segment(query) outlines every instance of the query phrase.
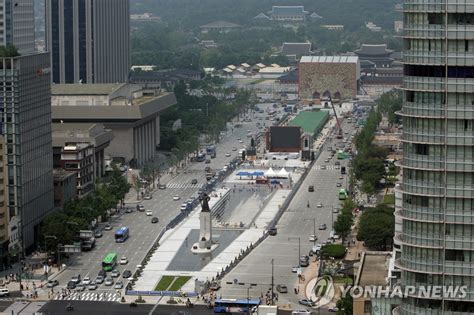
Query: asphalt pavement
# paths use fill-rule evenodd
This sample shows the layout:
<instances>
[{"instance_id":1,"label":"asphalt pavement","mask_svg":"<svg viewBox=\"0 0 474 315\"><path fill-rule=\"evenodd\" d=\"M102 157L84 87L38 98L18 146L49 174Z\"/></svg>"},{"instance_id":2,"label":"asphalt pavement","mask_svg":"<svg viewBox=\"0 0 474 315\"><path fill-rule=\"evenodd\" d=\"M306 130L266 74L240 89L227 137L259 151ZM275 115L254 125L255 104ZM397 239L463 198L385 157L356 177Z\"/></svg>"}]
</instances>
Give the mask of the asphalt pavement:
<instances>
[{"instance_id":1,"label":"asphalt pavement","mask_svg":"<svg viewBox=\"0 0 474 315\"><path fill-rule=\"evenodd\" d=\"M94 279L101 268L101 262L108 253L112 252L117 253L118 258L125 256L129 261L127 265L116 265L121 274L126 268L133 272L141 261L161 230L179 213L181 204L197 192L206 182L204 168L208 166L215 170L220 170L234 158L238 155L238 151L250 144L249 131L255 134L258 130L256 123L270 123L263 120L264 114L255 113L251 122L239 121L240 127L235 127L235 124L229 123L227 132L216 146L217 156L208 164L201 162L190 163L185 168L180 170L179 174L166 183L167 189L154 191L151 200L145 200L141 202L147 210L152 210L152 216L146 216L144 212L139 212L135 210L131 213L122 213L112 219L113 230L109 231L103 231L103 237L96 239L96 246L92 251L75 254L66 262L67 268L55 278L60 283L56 290L66 287L68 281L76 274L80 274L83 279L86 275ZM128 226L130 230L130 238L123 243L116 243L114 237L114 231L123 226ZM113 287L102 284L94 292L101 293L110 292ZM150 219L155 216L159 218L159 224L152 224ZM193 179L198 179L198 184L191 184ZM179 196L180 200L174 201L173 196ZM270 104L261 105L267 108ZM135 208L136 203L129 205ZM86 296L87 290L81 297ZM262 116L262 120L257 119Z\"/></svg>"},{"instance_id":2,"label":"asphalt pavement","mask_svg":"<svg viewBox=\"0 0 474 315\"><path fill-rule=\"evenodd\" d=\"M299 256L308 254L313 245L309 240L310 234L314 234L318 237L317 244L326 241L329 237L333 221L338 215L332 212L334 207L340 207L337 192L341 189L335 185L339 182L345 189L347 174L340 180L340 170L335 168L336 156L326 162L330 154L327 147L343 142L334 138L327 141L321 148L321 154L315 163L290 204L278 223L276 236L270 236L255 249L235 268L222 280L222 287L218 293L225 298L247 298L247 288L251 298L257 298L265 294L270 287L272 271L271 262L273 258L274 265L273 272L275 286L279 284L288 286L289 293L279 293L279 298L277 304L289 304L293 307L297 307L299 299L307 298L303 296L304 287L299 285L297 274L292 272L292 268L299 265ZM343 129L349 133L344 136L348 138L354 130L352 126L343 123ZM339 160L340 164L347 167L349 160ZM320 224L326 224L327 229L319 230ZM314 192L307 191L310 185L314 185ZM294 294L294 289L299 287L300 295ZM325 310L320 310L323 315ZM249 286L256 283L256 286Z\"/></svg>"}]
</instances>

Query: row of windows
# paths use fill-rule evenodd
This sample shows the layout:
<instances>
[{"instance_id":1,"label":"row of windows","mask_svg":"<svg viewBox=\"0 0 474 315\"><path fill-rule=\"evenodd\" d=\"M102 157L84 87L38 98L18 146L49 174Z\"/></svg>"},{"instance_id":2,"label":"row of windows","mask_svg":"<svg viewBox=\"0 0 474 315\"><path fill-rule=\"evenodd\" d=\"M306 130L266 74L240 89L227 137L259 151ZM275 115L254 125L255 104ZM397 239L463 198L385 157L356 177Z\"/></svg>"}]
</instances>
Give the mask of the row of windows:
<instances>
[{"instance_id":1,"label":"row of windows","mask_svg":"<svg viewBox=\"0 0 474 315\"><path fill-rule=\"evenodd\" d=\"M425 13L419 12L417 13L408 13L404 14L404 25L444 25L446 22L445 13ZM447 25L474 25L474 13L447 13Z\"/></svg>"},{"instance_id":2,"label":"row of windows","mask_svg":"<svg viewBox=\"0 0 474 315\"><path fill-rule=\"evenodd\" d=\"M446 66L415 65L404 65L404 75L409 76L431 77L435 77L442 78L446 77ZM474 67L454 66L447 66L447 78L462 78L464 79L469 78L474 78Z\"/></svg>"},{"instance_id":3,"label":"row of windows","mask_svg":"<svg viewBox=\"0 0 474 315\"><path fill-rule=\"evenodd\" d=\"M403 125L407 127L407 132L410 132L410 129L419 131L421 135L422 134L427 134L431 133L434 135L440 135L444 134L444 127L445 125L444 120L438 119L428 119L409 117L403 117ZM465 119L449 119L447 125L447 133L463 133L468 132L471 134L465 134L465 136L472 136L472 131L474 131L474 121Z\"/></svg>"},{"instance_id":4,"label":"row of windows","mask_svg":"<svg viewBox=\"0 0 474 315\"><path fill-rule=\"evenodd\" d=\"M445 40L439 39L404 39L404 45L405 51L414 52L435 52L440 54L444 53L446 49ZM474 52L474 40L448 40L447 45L447 51L453 53L461 53Z\"/></svg>"},{"instance_id":5,"label":"row of windows","mask_svg":"<svg viewBox=\"0 0 474 315\"><path fill-rule=\"evenodd\" d=\"M444 180L443 182L444 174L441 172L437 172L421 170L413 169L403 169L403 176L407 179L421 182L425 185L431 187L444 187ZM474 173L464 172L447 172L446 175L446 184L449 188L456 187L470 189L474 189Z\"/></svg>"},{"instance_id":6,"label":"row of windows","mask_svg":"<svg viewBox=\"0 0 474 315\"><path fill-rule=\"evenodd\" d=\"M407 102L413 102L418 104L441 105L448 104L448 106L453 105L457 105L474 106L474 93L448 93L446 98L446 93L428 92L405 91L404 95Z\"/></svg>"}]
</instances>

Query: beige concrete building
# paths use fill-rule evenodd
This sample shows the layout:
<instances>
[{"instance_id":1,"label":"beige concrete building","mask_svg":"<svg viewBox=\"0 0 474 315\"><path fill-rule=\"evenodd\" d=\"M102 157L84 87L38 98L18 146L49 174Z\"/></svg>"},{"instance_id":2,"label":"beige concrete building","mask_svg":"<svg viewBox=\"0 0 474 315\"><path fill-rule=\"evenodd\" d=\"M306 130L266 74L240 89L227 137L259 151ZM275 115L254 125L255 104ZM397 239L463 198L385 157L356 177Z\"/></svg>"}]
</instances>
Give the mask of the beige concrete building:
<instances>
[{"instance_id":1,"label":"beige concrete building","mask_svg":"<svg viewBox=\"0 0 474 315\"><path fill-rule=\"evenodd\" d=\"M160 123L159 116L162 111L177 103L173 93L162 93L157 90L144 90L139 85L125 84L57 84L52 86L52 114L53 122L61 123L101 123L108 129L112 129L113 137L109 145L105 150L105 154L115 157L121 157L133 166L141 166L155 156L156 148L160 142Z\"/></svg>"},{"instance_id":2,"label":"beige concrete building","mask_svg":"<svg viewBox=\"0 0 474 315\"><path fill-rule=\"evenodd\" d=\"M302 100L319 100L323 98L330 97L335 100L352 99L357 95L358 89L358 83L360 76L360 68L358 56L303 56L300 61L299 68L299 95Z\"/></svg>"}]
</instances>

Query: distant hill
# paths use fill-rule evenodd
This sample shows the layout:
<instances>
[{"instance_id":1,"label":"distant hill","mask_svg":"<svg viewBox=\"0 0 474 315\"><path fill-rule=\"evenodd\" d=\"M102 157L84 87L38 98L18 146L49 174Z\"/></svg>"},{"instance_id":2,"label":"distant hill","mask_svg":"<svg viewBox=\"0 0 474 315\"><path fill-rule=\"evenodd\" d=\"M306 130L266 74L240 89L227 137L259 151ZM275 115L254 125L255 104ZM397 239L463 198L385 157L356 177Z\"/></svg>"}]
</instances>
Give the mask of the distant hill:
<instances>
[{"instance_id":1,"label":"distant hill","mask_svg":"<svg viewBox=\"0 0 474 315\"><path fill-rule=\"evenodd\" d=\"M374 23L386 30L393 30L393 21L401 19L401 14L394 9L395 5L402 0L302 0L298 1L246 0L131 0L131 9L132 13L150 12L161 17L163 21L187 29L192 29L207 23L218 20L223 20L240 24L244 26L253 23L253 17L261 12L265 13L271 9L272 5L304 5L307 12L316 12L324 18L319 22L325 24L343 24L347 30L359 28L369 21Z\"/></svg>"}]
</instances>

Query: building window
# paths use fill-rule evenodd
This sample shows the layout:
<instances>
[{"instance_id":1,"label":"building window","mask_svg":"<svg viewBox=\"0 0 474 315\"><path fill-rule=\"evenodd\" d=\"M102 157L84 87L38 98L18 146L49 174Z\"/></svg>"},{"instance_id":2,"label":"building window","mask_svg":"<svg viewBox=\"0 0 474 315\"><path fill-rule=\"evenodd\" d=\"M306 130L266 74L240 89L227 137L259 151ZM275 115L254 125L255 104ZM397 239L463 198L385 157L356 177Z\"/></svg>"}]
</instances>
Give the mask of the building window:
<instances>
[{"instance_id":1,"label":"building window","mask_svg":"<svg viewBox=\"0 0 474 315\"><path fill-rule=\"evenodd\" d=\"M372 307L370 299L369 301L364 301L364 313L371 313L372 311Z\"/></svg>"},{"instance_id":2,"label":"building window","mask_svg":"<svg viewBox=\"0 0 474 315\"><path fill-rule=\"evenodd\" d=\"M415 153L419 155L428 155L428 145L426 144L415 144Z\"/></svg>"}]
</instances>

